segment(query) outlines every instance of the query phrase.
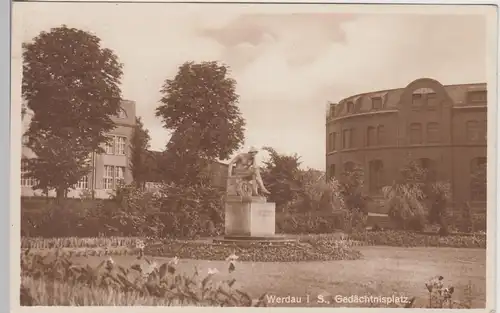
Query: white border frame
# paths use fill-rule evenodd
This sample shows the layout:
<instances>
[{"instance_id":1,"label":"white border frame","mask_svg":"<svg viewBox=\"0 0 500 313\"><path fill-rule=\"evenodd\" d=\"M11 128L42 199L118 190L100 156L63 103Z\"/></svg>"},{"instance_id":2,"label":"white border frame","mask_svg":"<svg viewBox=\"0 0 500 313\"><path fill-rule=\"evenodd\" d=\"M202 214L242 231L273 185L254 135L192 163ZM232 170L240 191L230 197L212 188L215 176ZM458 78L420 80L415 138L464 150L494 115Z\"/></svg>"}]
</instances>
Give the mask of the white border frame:
<instances>
[{"instance_id":1,"label":"white border frame","mask_svg":"<svg viewBox=\"0 0 500 313\"><path fill-rule=\"evenodd\" d=\"M10 229L10 235L2 236L2 242L10 241L10 264L0 274L10 273L10 311L19 312L31 311L42 312L65 312L69 310L90 312L107 312L121 310L118 312L163 312L166 308L136 307L103 307L99 308L93 307L72 308L64 307L19 307L19 294L20 212L20 190L19 186L20 168L20 115L17 107L9 110L13 98L20 96L20 86L10 86L11 74L21 69L10 67L11 4L9 0L0 1L2 8L2 42L7 44L2 45L1 71L3 80L1 85L3 89L0 93L6 103L1 109L5 111L0 116L6 117L5 123L0 123L1 131L4 140L0 140L11 155L0 162L4 188L0 188L2 192L9 191L2 198L9 199L10 219L8 210L2 209L3 221L10 221L9 226L3 229ZM429 14L438 13L469 14L474 10L486 10L470 6L449 6L454 4L489 5L495 8L486 8L488 17L488 58L487 62L489 71L488 76L488 195L487 213L488 211L487 258L487 311L492 311L496 306L496 287L499 280L496 276L496 250L500 241L496 231L497 219L496 208L500 196L496 196L497 184L496 178L500 173L497 161L497 150L499 134L497 125L498 121L497 98L499 88L498 79L499 64L498 59L498 30L499 26L497 1L424 1L379 0L380 1L345 1L336 3L334 11L373 11L375 4L392 4L390 8L384 6L384 13L396 10L407 10L410 3L412 12L421 12ZM306 12L319 10L323 12L331 10L333 2L324 2L320 4L301 4L301 1L290 0L285 2L292 5L285 7L284 1L276 1L266 5L266 12L273 11L283 12L300 10ZM236 308L210 308L170 307L169 310L180 311L194 311L217 312L221 310L232 310ZM335 310L344 312L385 311L387 309L369 309L355 308L351 309L335 308ZM250 7L248 2L235 9L232 5L231 9L243 10L247 12L258 9L254 2ZM295 310L302 310L306 308L271 308L270 310L283 313ZM420 4L438 4L431 13ZM89 2L131 2L133 1L90 0ZM147 1L138 0L133 2L166 2L157 0ZM404 312L419 311L424 309L404 309ZM269 310L266 308L249 308L245 310ZM326 308L307 308L307 310L323 310ZM231 3L231 1L223 0L217 3ZM363 6L351 6L362 2ZM480 309L470 311L485 312ZM267 1L259 3L270 3ZM21 43L11 43L16 45Z\"/></svg>"}]
</instances>

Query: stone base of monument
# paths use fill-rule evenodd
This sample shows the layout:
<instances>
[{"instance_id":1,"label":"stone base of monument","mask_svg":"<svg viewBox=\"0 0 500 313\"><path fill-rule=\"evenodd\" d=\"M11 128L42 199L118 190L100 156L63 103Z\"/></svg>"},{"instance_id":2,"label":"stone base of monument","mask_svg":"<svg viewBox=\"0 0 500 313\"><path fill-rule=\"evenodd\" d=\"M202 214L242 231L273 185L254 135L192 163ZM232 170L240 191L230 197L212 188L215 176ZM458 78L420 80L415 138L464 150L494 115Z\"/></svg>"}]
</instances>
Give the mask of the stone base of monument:
<instances>
[{"instance_id":1,"label":"stone base of monument","mask_svg":"<svg viewBox=\"0 0 500 313\"><path fill-rule=\"evenodd\" d=\"M267 202L264 197L256 196L249 197L235 196L227 196L225 210L225 236L219 239L215 239L213 243L224 244L236 244L240 245L257 244L284 244L297 241L295 239L289 238L275 234L275 203Z\"/></svg>"}]
</instances>

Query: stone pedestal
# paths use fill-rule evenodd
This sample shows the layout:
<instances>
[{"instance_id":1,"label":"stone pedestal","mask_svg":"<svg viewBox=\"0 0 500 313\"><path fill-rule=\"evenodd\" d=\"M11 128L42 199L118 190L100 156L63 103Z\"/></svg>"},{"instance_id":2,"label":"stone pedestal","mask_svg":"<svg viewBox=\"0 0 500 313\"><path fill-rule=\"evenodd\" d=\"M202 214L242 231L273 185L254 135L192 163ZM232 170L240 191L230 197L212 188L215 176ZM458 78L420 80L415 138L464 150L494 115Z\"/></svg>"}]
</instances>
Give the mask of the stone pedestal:
<instances>
[{"instance_id":1,"label":"stone pedestal","mask_svg":"<svg viewBox=\"0 0 500 313\"><path fill-rule=\"evenodd\" d=\"M227 196L225 208L225 233L226 237L271 237L275 235L275 203L268 203L264 197L254 196L250 197L240 196Z\"/></svg>"}]
</instances>

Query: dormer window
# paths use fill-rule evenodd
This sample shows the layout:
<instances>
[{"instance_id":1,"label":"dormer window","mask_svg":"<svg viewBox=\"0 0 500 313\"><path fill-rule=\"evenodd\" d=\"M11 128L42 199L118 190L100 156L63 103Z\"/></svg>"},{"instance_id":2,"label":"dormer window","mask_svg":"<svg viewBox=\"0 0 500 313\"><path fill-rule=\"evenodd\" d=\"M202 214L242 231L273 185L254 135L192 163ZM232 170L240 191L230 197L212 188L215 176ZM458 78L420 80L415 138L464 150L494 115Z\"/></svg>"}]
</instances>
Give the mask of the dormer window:
<instances>
[{"instance_id":1,"label":"dormer window","mask_svg":"<svg viewBox=\"0 0 500 313\"><path fill-rule=\"evenodd\" d=\"M329 107L329 115L332 119L333 118L336 116L336 105L335 103L331 103Z\"/></svg>"},{"instance_id":2,"label":"dormer window","mask_svg":"<svg viewBox=\"0 0 500 313\"><path fill-rule=\"evenodd\" d=\"M121 119L126 119L127 117L127 115L124 109L122 108L120 108L119 113L118 111L117 117Z\"/></svg>"},{"instance_id":3,"label":"dormer window","mask_svg":"<svg viewBox=\"0 0 500 313\"><path fill-rule=\"evenodd\" d=\"M427 107L430 109L434 109L436 108L438 104L438 100L437 95L436 93L428 93L427 96Z\"/></svg>"},{"instance_id":4,"label":"dormer window","mask_svg":"<svg viewBox=\"0 0 500 313\"><path fill-rule=\"evenodd\" d=\"M350 102L347 102L347 113L353 113L354 109L354 103L352 101L348 101Z\"/></svg>"},{"instance_id":5,"label":"dormer window","mask_svg":"<svg viewBox=\"0 0 500 313\"><path fill-rule=\"evenodd\" d=\"M412 96L412 105L416 107L418 107L422 105L422 94L418 93L414 93Z\"/></svg>"},{"instance_id":6,"label":"dormer window","mask_svg":"<svg viewBox=\"0 0 500 313\"><path fill-rule=\"evenodd\" d=\"M378 110L382 108L382 98L380 97L373 97L372 100L372 109L374 110Z\"/></svg>"},{"instance_id":7,"label":"dormer window","mask_svg":"<svg viewBox=\"0 0 500 313\"><path fill-rule=\"evenodd\" d=\"M486 102L487 100L487 92L485 91L470 91L468 94L469 101L472 102L476 103L479 102Z\"/></svg>"}]
</instances>

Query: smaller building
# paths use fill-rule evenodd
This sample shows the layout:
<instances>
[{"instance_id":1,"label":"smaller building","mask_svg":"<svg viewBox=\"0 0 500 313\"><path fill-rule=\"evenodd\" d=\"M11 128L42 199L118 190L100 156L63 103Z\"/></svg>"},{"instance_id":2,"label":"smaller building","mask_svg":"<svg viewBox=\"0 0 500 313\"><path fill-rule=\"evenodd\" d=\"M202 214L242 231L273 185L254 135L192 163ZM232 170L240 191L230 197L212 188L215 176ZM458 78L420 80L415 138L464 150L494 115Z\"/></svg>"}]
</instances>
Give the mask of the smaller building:
<instances>
[{"instance_id":1,"label":"smaller building","mask_svg":"<svg viewBox=\"0 0 500 313\"><path fill-rule=\"evenodd\" d=\"M92 171L86 176L81 179L68 193L68 198L78 198L94 194L94 198L108 199L114 188L121 182L127 183L131 183L133 179L129 164L131 152L130 143L135 126L136 114L135 101L123 100L120 112L113 120L117 126L108 135L111 140L110 144L104 145L105 153L101 154L94 153L91 155ZM22 143L21 184L21 196L27 197L32 196L42 196L43 192L32 188L35 184L34 179L23 177L26 172L26 158L36 158L36 156L25 144L25 139L23 136ZM23 133L25 133L29 127L33 115L27 111L23 118ZM49 197L55 197L55 191L49 191Z\"/></svg>"}]
</instances>

